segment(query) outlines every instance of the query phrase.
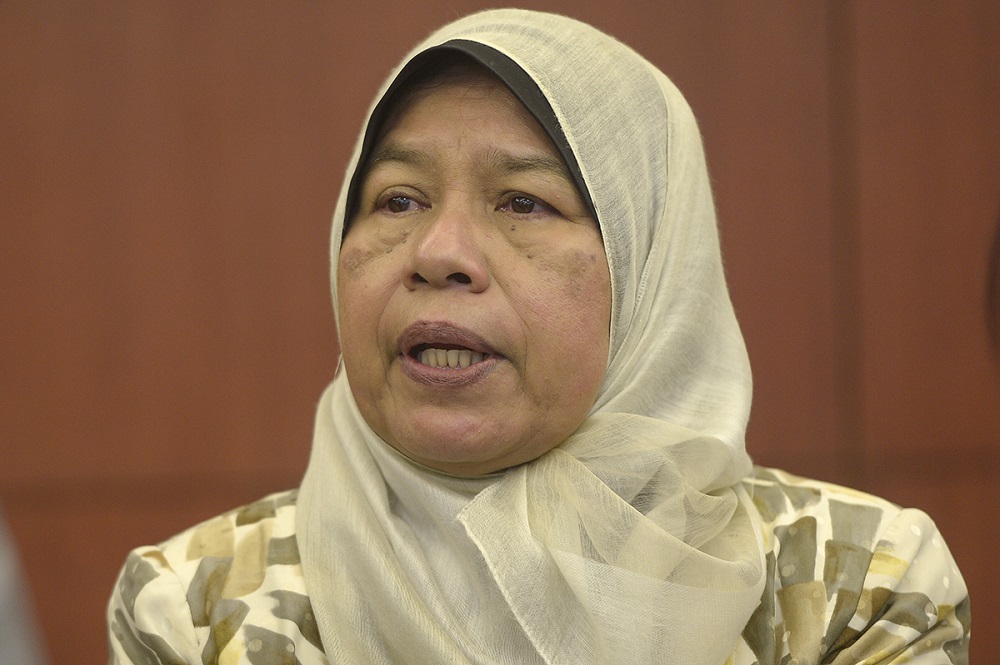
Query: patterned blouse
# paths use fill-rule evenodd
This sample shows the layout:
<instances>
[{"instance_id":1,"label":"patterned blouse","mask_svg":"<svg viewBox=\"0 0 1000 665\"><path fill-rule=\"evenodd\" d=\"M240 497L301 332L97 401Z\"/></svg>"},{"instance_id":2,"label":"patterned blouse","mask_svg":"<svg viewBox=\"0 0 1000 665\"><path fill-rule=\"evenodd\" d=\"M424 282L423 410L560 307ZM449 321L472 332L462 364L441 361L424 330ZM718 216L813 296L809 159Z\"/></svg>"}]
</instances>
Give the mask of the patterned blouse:
<instances>
[{"instance_id":1,"label":"patterned blouse","mask_svg":"<svg viewBox=\"0 0 1000 665\"><path fill-rule=\"evenodd\" d=\"M970 617L965 584L932 520L919 510L905 509L864 493L759 467L745 482L763 519L768 572L765 592L726 665L923 663L938 665L967 663ZM129 555L109 602L110 664L318 665L328 664L304 582L295 535L296 491L273 495L187 530L157 547L140 547Z\"/></svg>"}]
</instances>

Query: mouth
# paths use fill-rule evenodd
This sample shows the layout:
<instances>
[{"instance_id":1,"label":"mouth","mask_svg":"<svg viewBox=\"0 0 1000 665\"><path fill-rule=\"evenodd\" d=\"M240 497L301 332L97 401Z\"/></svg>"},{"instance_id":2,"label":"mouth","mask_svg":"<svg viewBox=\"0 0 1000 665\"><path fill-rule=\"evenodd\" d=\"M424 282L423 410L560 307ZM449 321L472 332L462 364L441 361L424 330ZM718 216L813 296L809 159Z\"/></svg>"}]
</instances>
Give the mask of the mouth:
<instances>
[{"instance_id":1,"label":"mouth","mask_svg":"<svg viewBox=\"0 0 1000 665\"><path fill-rule=\"evenodd\" d=\"M420 363L429 367L445 369L464 369L476 364L482 363L488 354L462 347L435 347L428 344L420 344L413 348L408 355Z\"/></svg>"},{"instance_id":2,"label":"mouth","mask_svg":"<svg viewBox=\"0 0 1000 665\"><path fill-rule=\"evenodd\" d=\"M406 328L399 339L398 346L401 356L408 361L403 364L417 371L436 370L440 372L459 372L482 369L503 357L494 351L482 337L467 329L445 322L417 322Z\"/></svg>"}]
</instances>

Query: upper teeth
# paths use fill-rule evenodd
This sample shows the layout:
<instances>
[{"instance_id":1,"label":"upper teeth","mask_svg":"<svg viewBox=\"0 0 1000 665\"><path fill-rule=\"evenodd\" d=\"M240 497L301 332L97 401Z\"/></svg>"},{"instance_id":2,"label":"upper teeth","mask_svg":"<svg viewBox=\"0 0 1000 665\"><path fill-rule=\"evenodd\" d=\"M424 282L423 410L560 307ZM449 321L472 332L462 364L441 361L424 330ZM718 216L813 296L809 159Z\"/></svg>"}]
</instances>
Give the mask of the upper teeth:
<instances>
[{"instance_id":1,"label":"upper teeth","mask_svg":"<svg viewBox=\"0 0 1000 665\"><path fill-rule=\"evenodd\" d=\"M423 364L433 367L440 368L466 368L473 364L481 362L484 358L485 354L465 349L464 350L452 349L438 349L430 348L424 350L419 353L419 361Z\"/></svg>"}]
</instances>

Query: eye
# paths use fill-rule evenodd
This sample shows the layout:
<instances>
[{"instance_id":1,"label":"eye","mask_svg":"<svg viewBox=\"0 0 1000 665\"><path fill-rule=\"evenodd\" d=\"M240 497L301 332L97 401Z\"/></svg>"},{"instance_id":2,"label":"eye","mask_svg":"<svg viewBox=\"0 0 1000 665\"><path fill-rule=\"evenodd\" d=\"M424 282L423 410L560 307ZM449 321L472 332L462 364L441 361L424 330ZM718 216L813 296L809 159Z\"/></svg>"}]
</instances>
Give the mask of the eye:
<instances>
[{"instance_id":1,"label":"eye","mask_svg":"<svg viewBox=\"0 0 1000 665\"><path fill-rule=\"evenodd\" d=\"M520 215L543 214L550 214L555 212L549 205L540 200L524 194L515 194L508 197L505 202L500 205L499 209L503 211L508 211Z\"/></svg>"},{"instance_id":2,"label":"eye","mask_svg":"<svg viewBox=\"0 0 1000 665\"><path fill-rule=\"evenodd\" d=\"M376 209L381 209L390 214L400 214L416 210L423 205L413 197L401 194L394 194L381 198L376 205Z\"/></svg>"},{"instance_id":3,"label":"eye","mask_svg":"<svg viewBox=\"0 0 1000 665\"><path fill-rule=\"evenodd\" d=\"M407 211L413 202L409 197L401 196L393 196L386 201L385 206L389 212L398 213Z\"/></svg>"},{"instance_id":4,"label":"eye","mask_svg":"<svg viewBox=\"0 0 1000 665\"><path fill-rule=\"evenodd\" d=\"M509 205L512 211L521 214L527 214L533 212L535 207L535 201L525 196L517 196L512 198Z\"/></svg>"}]
</instances>

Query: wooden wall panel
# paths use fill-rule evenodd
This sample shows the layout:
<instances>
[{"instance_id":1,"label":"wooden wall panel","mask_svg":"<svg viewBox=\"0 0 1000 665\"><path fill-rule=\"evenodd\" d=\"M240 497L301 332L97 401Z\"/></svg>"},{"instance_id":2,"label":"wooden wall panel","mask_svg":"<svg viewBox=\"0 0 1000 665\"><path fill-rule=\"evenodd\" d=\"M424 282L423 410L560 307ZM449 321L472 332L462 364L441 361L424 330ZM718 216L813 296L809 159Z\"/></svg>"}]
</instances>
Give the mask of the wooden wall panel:
<instances>
[{"instance_id":1,"label":"wooden wall panel","mask_svg":"<svg viewBox=\"0 0 1000 665\"><path fill-rule=\"evenodd\" d=\"M0 495L18 539L54 663L104 661L103 604L128 549L166 536L229 507L296 483L308 453L314 406L336 367L336 344L327 288L328 219L363 112L380 81L405 50L435 26L488 2L389 2L376 13L365 3L232 4L185 1L147 5L20 0L0 3L0 222L0 270L5 302L0 341ZM929 509L982 590L987 567L964 530L984 523L958 516L959 498L978 499L996 476L991 394L971 298L960 304L982 265L972 254L986 228L978 215L996 202L994 122L996 68L983 62L995 35L961 8L913 14L903 21L863 3L715 3L649 0L610 7L606 2L555 0L532 5L577 16L623 38L669 74L684 91L701 123L715 188L731 289L754 365L756 390L749 442L757 460L826 479L870 482L870 489ZM933 110L917 123L908 119L920 89L933 83L960 100L962 122L941 123ZM980 476L965 482L962 463L940 466L941 434L977 443ZM910 43L949 52L947 68L929 76L906 49ZM945 166L913 184L914 143L939 153ZM960 194L964 230L942 233L946 190ZM908 444L920 449L927 464L886 477L885 470ZM939 247L932 278L912 256ZM903 328L920 344L899 350L892 331ZM994 595L976 599L976 611L997 607ZM899 426L895 414L915 413L919 424ZM921 317L929 308L948 317Z\"/></svg>"},{"instance_id":2,"label":"wooden wall panel","mask_svg":"<svg viewBox=\"0 0 1000 665\"><path fill-rule=\"evenodd\" d=\"M858 157L864 293L866 432L873 445L889 447L898 454L936 455L974 448L995 447L1000 437L1000 394L990 360L983 312L987 254L1000 209L1000 70L1000 6L993 2L923 3L919 12L902 3L858 3Z\"/></svg>"},{"instance_id":3,"label":"wooden wall panel","mask_svg":"<svg viewBox=\"0 0 1000 665\"><path fill-rule=\"evenodd\" d=\"M52 663L106 663L106 635L104 607L127 552L138 543L155 542L194 524L191 516L200 515L199 520L245 503L251 478L217 479L208 482L203 479L182 479L174 482L130 483L119 480L107 486L64 486L65 492L52 493L39 488L8 493L4 497L9 514L11 530L19 535L19 544L29 572L41 625L45 633ZM256 481L263 486L295 479L266 475Z\"/></svg>"},{"instance_id":4,"label":"wooden wall panel","mask_svg":"<svg viewBox=\"0 0 1000 665\"><path fill-rule=\"evenodd\" d=\"M899 502L923 508L935 518L946 537L970 587L973 609L972 662L990 662L1000 650L1000 636L989 628L1000 607L991 551L1000 540L1000 530L995 523L1000 467L1000 383L988 346L984 312L987 254L1000 209L1000 5L985 1L954 3L856 2L851 5L856 47L856 98L844 111L855 115L859 252L862 373L858 389L862 397L861 428L869 488Z\"/></svg>"},{"instance_id":5,"label":"wooden wall panel","mask_svg":"<svg viewBox=\"0 0 1000 665\"><path fill-rule=\"evenodd\" d=\"M697 55L681 53L675 57L694 66L673 75L699 116L714 186L730 289L745 336L754 372L754 402L747 444L758 463L784 467L806 475L844 481L841 449L843 429L836 398L839 376L835 362L834 226L831 214L829 87L827 81L829 50L824 7L818 3L771 3L764 5L729 3L704 12L684 47Z\"/></svg>"},{"instance_id":6,"label":"wooden wall panel","mask_svg":"<svg viewBox=\"0 0 1000 665\"><path fill-rule=\"evenodd\" d=\"M240 453L248 449L296 467L304 460L316 396L334 366L336 351L323 254L304 260L326 244L332 185L347 144L336 146L322 110L336 103L326 84L296 75L313 61L304 39L323 35L301 18L286 21L277 48L261 39L279 28L260 17L249 25L231 25L229 45L219 46L213 30L221 17L133 14L118 5L42 5L40 10L5 6L7 80L12 81L5 135L5 245L12 255L2 269L16 308L9 334L18 353L5 356L6 375L20 379L5 384L4 419L10 441L34 444L13 446L2 473L9 482L186 472L184 466L244 473L259 468L260 460Z\"/></svg>"},{"instance_id":7,"label":"wooden wall panel","mask_svg":"<svg viewBox=\"0 0 1000 665\"><path fill-rule=\"evenodd\" d=\"M335 16L322 4L301 12L200 3L168 3L132 7L119 3L0 3L0 167L0 206L4 229L2 275L5 305L0 393L0 494L17 535L53 663L100 663L107 649L103 609L116 573L130 547L161 540L185 526L298 481L308 453L315 405L335 366L337 350L329 301L327 248L330 211L352 137L331 120L330 109L350 106L357 117L367 100L343 100L339 90L353 90L355 71L316 64L346 61L348 46L337 40Z\"/></svg>"}]
</instances>

